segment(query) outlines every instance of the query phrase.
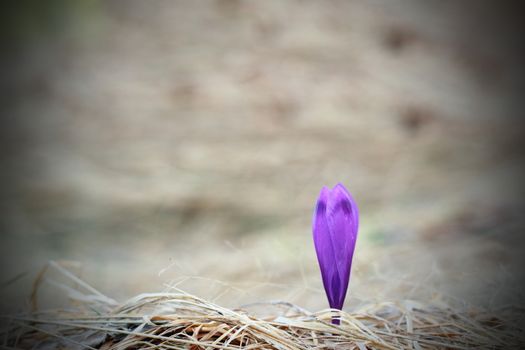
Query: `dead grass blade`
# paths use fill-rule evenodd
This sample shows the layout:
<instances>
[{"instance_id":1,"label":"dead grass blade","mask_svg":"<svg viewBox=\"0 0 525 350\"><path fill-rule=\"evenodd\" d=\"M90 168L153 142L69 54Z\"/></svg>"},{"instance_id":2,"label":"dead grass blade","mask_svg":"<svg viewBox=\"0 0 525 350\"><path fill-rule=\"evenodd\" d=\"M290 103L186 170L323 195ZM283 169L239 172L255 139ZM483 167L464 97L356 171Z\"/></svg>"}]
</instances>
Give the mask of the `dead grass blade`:
<instances>
[{"instance_id":1,"label":"dead grass blade","mask_svg":"<svg viewBox=\"0 0 525 350\"><path fill-rule=\"evenodd\" d=\"M276 311L273 316L261 318L250 312L250 304L234 310L221 307L211 302L178 290L172 293L149 293L138 295L121 304L102 294L57 263L51 263L48 269L54 269L72 281L77 288L55 283L56 287L67 293L77 306L75 310L36 311L37 290L45 276L46 270L39 274L32 294L33 311L25 314L1 316L0 349L94 349L113 350L136 349L166 350L181 349L201 350L214 349L232 350L241 349L277 349L281 350L324 349L388 350L403 349L507 349L518 348L525 343L525 333L519 322L525 314L525 309L509 307L493 315L486 311L458 310L446 307L408 301L371 304L351 313L334 310L324 310L313 313L292 304L283 302L257 303L252 305L267 305L267 309ZM330 323L334 315L340 317L341 325L337 326Z\"/></svg>"}]
</instances>

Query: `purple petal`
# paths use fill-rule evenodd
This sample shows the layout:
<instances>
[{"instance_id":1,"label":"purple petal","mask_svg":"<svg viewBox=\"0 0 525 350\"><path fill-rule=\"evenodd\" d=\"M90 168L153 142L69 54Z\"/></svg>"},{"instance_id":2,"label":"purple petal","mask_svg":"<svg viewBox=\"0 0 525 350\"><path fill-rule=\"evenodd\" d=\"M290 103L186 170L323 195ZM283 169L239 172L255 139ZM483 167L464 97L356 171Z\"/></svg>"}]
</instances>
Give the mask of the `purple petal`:
<instances>
[{"instance_id":1,"label":"purple petal","mask_svg":"<svg viewBox=\"0 0 525 350\"><path fill-rule=\"evenodd\" d=\"M356 242L358 226L358 208L352 197L342 184L337 184L332 191L324 187L321 192L314 215L313 228L314 242L325 289L329 303L331 308L342 309L349 281L351 265Z\"/></svg>"},{"instance_id":2,"label":"purple petal","mask_svg":"<svg viewBox=\"0 0 525 350\"><path fill-rule=\"evenodd\" d=\"M338 276L340 274L336 271L337 267L333 260L334 250L326 217L326 213L330 192L330 191L327 187L323 187L319 196L313 218L313 233L314 243L322 277L323 283L330 305L332 305L333 295L331 286L333 278Z\"/></svg>"}]
</instances>

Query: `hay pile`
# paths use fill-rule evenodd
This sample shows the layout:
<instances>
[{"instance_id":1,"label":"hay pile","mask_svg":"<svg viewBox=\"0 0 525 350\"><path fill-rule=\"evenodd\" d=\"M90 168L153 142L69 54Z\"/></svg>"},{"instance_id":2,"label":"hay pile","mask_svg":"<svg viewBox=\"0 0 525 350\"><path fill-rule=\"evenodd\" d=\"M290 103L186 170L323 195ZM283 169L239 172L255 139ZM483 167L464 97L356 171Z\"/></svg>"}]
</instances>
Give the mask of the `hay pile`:
<instances>
[{"instance_id":1,"label":"hay pile","mask_svg":"<svg viewBox=\"0 0 525 350\"><path fill-rule=\"evenodd\" d=\"M26 314L3 316L0 337L0 348L7 349L204 349L426 349L500 349L519 348L524 340L524 334L518 323L525 313L516 309L503 310L496 315L478 311L467 312L413 302L386 303L365 307L351 313L328 310L312 313L291 304L280 302L264 304L266 311L272 311L272 317L258 317L249 312L250 306L240 309L227 309L179 290L168 293L155 293L139 295L121 305L105 296L57 264L52 262L52 267L75 283L74 289L63 284L58 285L67 290L75 308L50 311L37 311L36 293L44 273L36 280L32 303L35 310ZM331 320L336 314L341 320L341 326L332 325Z\"/></svg>"}]
</instances>

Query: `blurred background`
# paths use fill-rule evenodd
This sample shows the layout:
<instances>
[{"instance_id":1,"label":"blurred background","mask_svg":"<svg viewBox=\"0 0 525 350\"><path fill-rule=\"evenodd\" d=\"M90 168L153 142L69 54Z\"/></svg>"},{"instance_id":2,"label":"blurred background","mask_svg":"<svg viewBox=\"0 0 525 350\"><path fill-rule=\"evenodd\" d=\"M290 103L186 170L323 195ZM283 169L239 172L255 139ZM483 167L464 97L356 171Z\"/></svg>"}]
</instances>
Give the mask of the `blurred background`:
<instances>
[{"instance_id":1,"label":"blurred background","mask_svg":"<svg viewBox=\"0 0 525 350\"><path fill-rule=\"evenodd\" d=\"M492 308L519 302L524 296L523 247L523 113L520 99L524 90L522 12L510 2L406 1L129 1L33 0L4 6L2 25L2 95L0 225L1 310L24 310L36 275L49 259L58 261L100 291L121 301L138 293L161 291L174 286L226 306L272 300L288 300L312 311L327 307L311 236L310 219L321 186L344 182L360 206L361 224L347 302L349 311L362 303L406 299L455 302ZM52 292L42 297L49 306L64 302L62 295Z\"/></svg>"}]
</instances>

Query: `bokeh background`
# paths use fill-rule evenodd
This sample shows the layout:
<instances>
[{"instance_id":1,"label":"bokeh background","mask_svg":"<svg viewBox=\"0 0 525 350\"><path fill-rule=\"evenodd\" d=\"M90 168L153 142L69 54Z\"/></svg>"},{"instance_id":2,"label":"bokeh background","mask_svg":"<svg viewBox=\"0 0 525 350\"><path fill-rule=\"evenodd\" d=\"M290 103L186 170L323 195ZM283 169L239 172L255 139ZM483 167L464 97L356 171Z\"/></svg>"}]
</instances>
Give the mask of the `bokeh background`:
<instances>
[{"instance_id":1,"label":"bokeh background","mask_svg":"<svg viewBox=\"0 0 525 350\"><path fill-rule=\"evenodd\" d=\"M523 195L523 111L520 99L524 90L522 12L510 2L422 1L124 1L21 1L3 10L2 30L1 227L1 310L24 310L36 275L48 260L56 260L107 295L122 300L138 293L160 291L174 286L229 307L269 300L286 300L313 311L327 307L312 243L310 219L320 187L341 182L354 194L361 210L361 225L347 304L348 309L367 302L410 299L494 308L520 302L524 296ZM55 291L42 294L43 306L65 303L65 297ZM50 275L49 288L61 277Z\"/></svg>"}]
</instances>

